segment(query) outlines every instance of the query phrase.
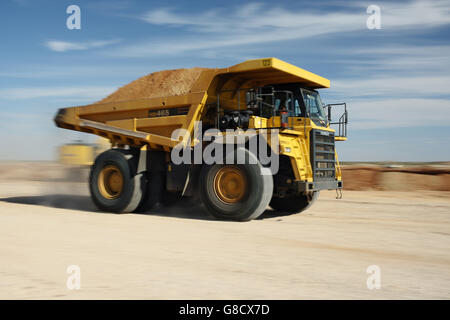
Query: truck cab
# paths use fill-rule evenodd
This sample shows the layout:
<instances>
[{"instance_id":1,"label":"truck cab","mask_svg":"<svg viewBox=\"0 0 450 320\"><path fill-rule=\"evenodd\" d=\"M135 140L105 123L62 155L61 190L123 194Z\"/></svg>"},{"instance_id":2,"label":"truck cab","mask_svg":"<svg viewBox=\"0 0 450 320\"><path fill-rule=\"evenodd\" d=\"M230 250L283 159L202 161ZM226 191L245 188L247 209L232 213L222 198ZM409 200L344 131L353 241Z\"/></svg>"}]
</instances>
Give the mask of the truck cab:
<instances>
[{"instance_id":1,"label":"truck cab","mask_svg":"<svg viewBox=\"0 0 450 320\"><path fill-rule=\"evenodd\" d=\"M224 131L228 129L255 129L261 131L269 129L279 129L281 166L274 176L274 196L280 199L300 194L311 197L317 194L320 190L333 189L340 190L343 186L341 172L335 148L335 141L345 141L346 137L348 117L345 103L328 105L323 103L318 90L305 86L300 83L270 85L256 88L241 88L236 91L221 91L217 96L217 111L220 130ZM332 121L332 107L341 107L342 113L336 123ZM223 112L220 110L221 102L221 96L227 97ZM229 102L234 95L233 104ZM337 125L337 133L333 126ZM245 104L240 102L245 99Z\"/></svg>"}]
</instances>

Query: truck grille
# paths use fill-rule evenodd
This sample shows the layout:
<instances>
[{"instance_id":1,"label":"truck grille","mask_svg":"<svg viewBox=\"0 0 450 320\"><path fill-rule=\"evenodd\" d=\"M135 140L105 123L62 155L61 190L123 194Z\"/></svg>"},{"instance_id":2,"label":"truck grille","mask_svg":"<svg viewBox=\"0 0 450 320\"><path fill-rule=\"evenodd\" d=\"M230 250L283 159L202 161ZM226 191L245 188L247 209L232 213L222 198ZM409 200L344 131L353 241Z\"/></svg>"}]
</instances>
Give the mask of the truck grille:
<instances>
[{"instance_id":1,"label":"truck grille","mask_svg":"<svg viewBox=\"0 0 450 320\"><path fill-rule=\"evenodd\" d=\"M312 129L310 133L310 150L311 164L313 172L314 181L319 180L335 180L335 144L334 133L322 130Z\"/></svg>"}]
</instances>

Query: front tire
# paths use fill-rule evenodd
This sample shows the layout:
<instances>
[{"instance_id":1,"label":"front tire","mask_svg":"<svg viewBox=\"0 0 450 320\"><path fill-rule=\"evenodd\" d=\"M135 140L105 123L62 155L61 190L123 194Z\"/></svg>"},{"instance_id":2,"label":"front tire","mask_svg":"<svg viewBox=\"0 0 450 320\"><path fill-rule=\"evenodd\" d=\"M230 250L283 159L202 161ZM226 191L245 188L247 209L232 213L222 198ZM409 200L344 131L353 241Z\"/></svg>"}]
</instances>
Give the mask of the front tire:
<instances>
[{"instance_id":1,"label":"front tire","mask_svg":"<svg viewBox=\"0 0 450 320\"><path fill-rule=\"evenodd\" d=\"M240 148L236 151L245 153L245 159L253 159L245 164L220 164L204 166L200 174L200 193L202 201L205 206L210 213L217 218L224 220L247 221L257 218L262 214L269 203L273 190L273 178L270 172L266 172L256 157L246 149Z\"/></svg>"},{"instance_id":2,"label":"front tire","mask_svg":"<svg viewBox=\"0 0 450 320\"><path fill-rule=\"evenodd\" d=\"M108 212L123 213L133 212L138 206L141 201L146 186L144 174L136 174L136 161L132 154L119 150L111 149L99 155L96 159L91 169L89 180L89 184L91 196L94 203L100 210Z\"/></svg>"}]
</instances>

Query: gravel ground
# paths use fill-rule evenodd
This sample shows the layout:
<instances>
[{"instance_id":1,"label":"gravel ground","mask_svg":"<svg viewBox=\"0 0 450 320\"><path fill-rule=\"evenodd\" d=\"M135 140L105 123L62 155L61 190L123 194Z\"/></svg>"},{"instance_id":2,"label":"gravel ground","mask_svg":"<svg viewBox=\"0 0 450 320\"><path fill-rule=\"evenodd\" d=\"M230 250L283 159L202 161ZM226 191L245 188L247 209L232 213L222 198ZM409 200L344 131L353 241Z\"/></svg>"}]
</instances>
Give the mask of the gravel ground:
<instances>
[{"instance_id":1,"label":"gravel ground","mask_svg":"<svg viewBox=\"0 0 450 320\"><path fill-rule=\"evenodd\" d=\"M0 183L0 299L99 299L114 298L159 299L405 299L431 298L450 299L450 192L411 192L346 191L342 200L336 200L334 192L322 192L316 204L304 213L288 216L280 216L268 209L260 219L245 223L215 221L199 207L186 202L170 208L158 207L152 213L119 215L98 212L91 202L85 183L22 181L7 180ZM79 265L81 289L69 290L66 285L69 275L66 268L71 265ZM367 267L377 265L380 271L380 289L369 290L367 286Z\"/></svg>"}]
</instances>

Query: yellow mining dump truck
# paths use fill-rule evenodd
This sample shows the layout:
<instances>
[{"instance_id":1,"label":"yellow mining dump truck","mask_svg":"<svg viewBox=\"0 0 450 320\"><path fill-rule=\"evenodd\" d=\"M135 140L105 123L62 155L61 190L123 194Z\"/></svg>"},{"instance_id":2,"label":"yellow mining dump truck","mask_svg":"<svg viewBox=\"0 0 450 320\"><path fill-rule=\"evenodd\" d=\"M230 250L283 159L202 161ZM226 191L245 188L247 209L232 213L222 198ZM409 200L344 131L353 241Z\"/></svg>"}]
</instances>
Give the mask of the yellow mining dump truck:
<instances>
[{"instance_id":1,"label":"yellow mining dump truck","mask_svg":"<svg viewBox=\"0 0 450 320\"><path fill-rule=\"evenodd\" d=\"M75 141L75 142L62 145L58 148L58 162L64 165L71 166L91 166L94 162L95 158L101 153L111 147L107 139L99 138L96 143L87 143L80 141Z\"/></svg>"},{"instance_id":2,"label":"yellow mining dump truck","mask_svg":"<svg viewBox=\"0 0 450 320\"><path fill-rule=\"evenodd\" d=\"M96 157L101 153L111 148L111 146L108 140L99 137L95 143L86 143L82 141L77 141L65 144L58 147L58 155L57 153L58 162L64 166L66 174L63 180L75 182L85 181L89 174L89 167L93 164Z\"/></svg>"},{"instance_id":3,"label":"yellow mining dump truck","mask_svg":"<svg viewBox=\"0 0 450 320\"><path fill-rule=\"evenodd\" d=\"M71 166L89 166L93 164L94 158L94 147L89 144L87 144L80 142L76 142L72 143L63 145L58 148L58 160L60 164Z\"/></svg>"},{"instance_id":4,"label":"yellow mining dump truck","mask_svg":"<svg viewBox=\"0 0 450 320\"><path fill-rule=\"evenodd\" d=\"M100 210L115 212L136 212L148 210L158 202L163 202L168 195L198 196L210 214L221 219L248 221L261 215L269 204L276 211L295 213L307 209L315 200L322 189L342 189L341 173L335 149L335 141L346 140L347 111L345 104L340 104L344 113L333 123L330 110L337 105L323 105L317 89L330 87L329 80L275 58L267 58L246 61L228 68L214 69L200 69L185 89L175 93L169 81L179 82L177 78L161 77L148 88L168 86L170 94L127 100L123 98L116 101L105 99L103 103L60 109L54 120L58 127L95 134L110 140L113 148L98 156L91 168L89 180L91 197Z\"/></svg>"}]
</instances>

